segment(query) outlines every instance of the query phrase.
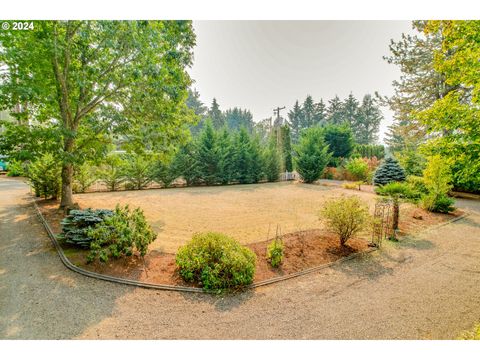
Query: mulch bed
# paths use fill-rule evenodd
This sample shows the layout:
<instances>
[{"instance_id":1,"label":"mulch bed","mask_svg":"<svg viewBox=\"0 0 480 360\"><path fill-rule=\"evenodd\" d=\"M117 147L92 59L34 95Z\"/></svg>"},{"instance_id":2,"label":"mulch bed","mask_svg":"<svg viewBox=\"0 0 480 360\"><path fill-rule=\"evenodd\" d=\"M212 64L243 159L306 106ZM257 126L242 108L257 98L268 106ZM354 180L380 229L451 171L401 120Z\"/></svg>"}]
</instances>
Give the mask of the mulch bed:
<instances>
[{"instance_id":1,"label":"mulch bed","mask_svg":"<svg viewBox=\"0 0 480 360\"><path fill-rule=\"evenodd\" d=\"M257 257L255 277L254 282L261 281L298 272L310 268L335 261L349 255L367 250L369 241L363 238L352 238L342 248L336 235L320 229L314 229L291 233L283 235L284 251L285 256L281 265L277 268L273 268L266 259L266 249L272 239L246 245L255 252ZM72 263L87 270L108 275L151 283L186 286L194 286L183 281L179 275L175 263L175 254L163 253L155 250L151 251L146 255L144 260L135 255L130 257L113 260L106 264L97 261L90 264L86 264L86 257L89 251L65 246L63 250ZM457 210L451 214L434 214L418 208L412 208L402 212L399 226L401 235L413 234L428 227L445 222L462 215L463 211ZM37 202L42 213L50 225L55 235L61 232L60 222L64 216L63 212L58 209L58 202L50 200L42 200Z\"/></svg>"}]
</instances>

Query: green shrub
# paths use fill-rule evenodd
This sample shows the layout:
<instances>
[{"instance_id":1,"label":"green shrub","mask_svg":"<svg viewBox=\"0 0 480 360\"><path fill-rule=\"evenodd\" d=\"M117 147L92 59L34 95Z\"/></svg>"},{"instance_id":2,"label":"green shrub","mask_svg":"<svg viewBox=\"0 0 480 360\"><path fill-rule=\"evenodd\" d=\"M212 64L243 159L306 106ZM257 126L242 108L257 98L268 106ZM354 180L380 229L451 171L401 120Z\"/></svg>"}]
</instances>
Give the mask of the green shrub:
<instances>
[{"instance_id":1,"label":"green shrub","mask_svg":"<svg viewBox=\"0 0 480 360\"><path fill-rule=\"evenodd\" d=\"M209 232L194 235L190 242L180 248L176 257L176 263L179 269L179 273L185 281L201 283L202 287L209 290L217 290L241 287L252 283L254 277L256 256L251 250L241 245L235 240L223 234L217 233Z\"/></svg>"},{"instance_id":2,"label":"green shrub","mask_svg":"<svg viewBox=\"0 0 480 360\"><path fill-rule=\"evenodd\" d=\"M320 218L326 221L327 228L339 235L340 242L342 246L345 245L346 241L363 229L367 226L369 218L368 208L357 196L343 197L327 201L320 213Z\"/></svg>"},{"instance_id":3,"label":"green shrub","mask_svg":"<svg viewBox=\"0 0 480 360\"><path fill-rule=\"evenodd\" d=\"M426 161L419 151L413 150L405 150L397 154L399 162L404 169L406 174L408 175L421 176L424 169Z\"/></svg>"},{"instance_id":4,"label":"green shrub","mask_svg":"<svg viewBox=\"0 0 480 360\"><path fill-rule=\"evenodd\" d=\"M61 183L61 165L52 155L47 153L40 158L30 164L28 170L28 177L36 195L44 197L45 199L50 197L56 199L60 193Z\"/></svg>"},{"instance_id":5,"label":"green shrub","mask_svg":"<svg viewBox=\"0 0 480 360\"><path fill-rule=\"evenodd\" d=\"M452 211L456 208L453 208L454 200L448 197L448 193L452 187L452 182L451 167L438 155L428 157L428 162L423 174L424 183L428 193L422 197L422 205L426 210L434 212L447 213Z\"/></svg>"},{"instance_id":6,"label":"green shrub","mask_svg":"<svg viewBox=\"0 0 480 360\"><path fill-rule=\"evenodd\" d=\"M385 185L376 187L375 191L378 195L385 196L389 196L395 198L401 198L405 199L414 200L419 198L419 194L415 192L412 188L410 184L403 182L392 182Z\"/></svg>"},{"instance_id":7,"label":"green shrub","mask_svg":"<svg viewBox=\"0 0 480 360\"><path fill-rule=\"evenodd\" d=\"M28 175L26 169L21 161L13 160L8 163L8 169L7 176L12 177L16 177Z\"/></svg>"},{"instance_id":8,"label":"green shrub","mask_svg":"<svg viewBox=\"0 0 480 360\"><path fill-rule=\"evenodd\" d=\"M117 258L121 256L131 256L137 250L143 258L147 252L148 245L154 241L157 235L146 221L143 211L139 207L131 212L127 204L124 208L117 205L112 215L105 218L103 222L97 223L96 226L88 230L87 235L94 240L89 244L91 250L87 258L87 262L91 262L98 258L103 262L108 261L110 257Z\"/></svg>"},{"instance_id":9,"label":"green shrub","mask_svg":"<svg viewBox=\"0 0 480 360\"><path fill-rule=\"evenodd\" d=\"M277 267L282 263L284 254L284 245L282 240L278 237L277 237L268 245L267 250L267 259L273 267Z\"/></svg>"},{"instance_id":10,"label":"green shrub","mask_svg":"<svg viewBox=\"0 0 480 360\"><path fill-rule=\"evenodd\" d=\"M411 175L407 177L407 182L412 190L418 194L424 194L428 192L427 188L424 181L423 177Z\"/></svg>"},{"instance_id":11,"label":"green shrub","mask_svg":"<svg viewBox=\"0 0 480 360\"><path fill-rule=\"evenodd\" d=\"M443 213L447 213L451 212L455 210L454 203L455 203L454 199L449 197L445 195L437 195L433 193L430 193L423 196L421 200L422 202L422 207L427 210L432 212Z\"/></svg>"},{"instance_id":12,"label":"green shrub","mask_svg":"<svg viewBox=\"0 0 480 360\"><path fill-rule=\"evenodd\" d=\"M346 170L350 173L355 181L367 181L369 170L368 164L361 158L354 158L356 159L351 159L345 166Z\"/></svg>"},{"instance_id":13,"label":"green shrub","mask_svg":"<svg viewBox=\"0 0 480 360\"><path fill-rule=\"evenodd\" d=\"M87 235L88 231L99 223L103 222L106 217L114 215L111 210L101 209L91 209L90 208L83 210L71 210L68 216L61 220L62 232L58 237L66 243L85 248L90 248L90 244L93 239Z\"/></svg>"}]
</instances>

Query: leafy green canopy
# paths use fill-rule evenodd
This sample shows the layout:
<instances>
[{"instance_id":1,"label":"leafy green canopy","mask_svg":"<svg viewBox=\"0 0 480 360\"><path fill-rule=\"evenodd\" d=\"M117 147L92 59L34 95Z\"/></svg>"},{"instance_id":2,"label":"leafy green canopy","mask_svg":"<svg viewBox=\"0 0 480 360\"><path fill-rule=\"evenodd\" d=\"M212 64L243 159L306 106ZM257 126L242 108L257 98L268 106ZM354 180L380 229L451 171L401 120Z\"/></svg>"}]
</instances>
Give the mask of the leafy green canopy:
<instances>
[{"instance_id":1,"label":"leafy green canopy","mask_svg":"<svg viewBox=\"0 0 480 360\"><path fill-rule=\"evenodd\" d=\"M436 71L444 76L445 82L451 90L445 96L437 98L431 107L422 111L418 115L432 137L426 144L424 148L428 154L440 154L447 162L452 163L453 180L456 187L472 191L480 191L480 65L480 21L429 21L426 28L427 34L440 32L442 36L441 49L434 51L434 66Z\"/></svg>"},{"instance_id":2,"label":"leafy green canopy","mask_svg":"<svg viewBox=\"0 0 480 360\"><path fill-rule=\"evenodd\" d=\"M33 31L3 31L0 40L0 63L7 69L0 76L0 105L2 109L21 109L14 114L21 121L32 120L58 130L57 138L59 151L55 153L62 165L62 206L72 206L72 187L73 163L84 161L86 153L95 158L102 157L104 153L90 143L107 141L110 133L128 135L125 144L134 149L152 148L161 151L170 150L173 142L183 139L187 132L180 131L192 116L185 104L188 86L191 82L185 68L192 64L192 50L195 40L191 22L181 21L38 21ZM38 142L48 144L41 136Z\"/></svg>"}]
</instances>

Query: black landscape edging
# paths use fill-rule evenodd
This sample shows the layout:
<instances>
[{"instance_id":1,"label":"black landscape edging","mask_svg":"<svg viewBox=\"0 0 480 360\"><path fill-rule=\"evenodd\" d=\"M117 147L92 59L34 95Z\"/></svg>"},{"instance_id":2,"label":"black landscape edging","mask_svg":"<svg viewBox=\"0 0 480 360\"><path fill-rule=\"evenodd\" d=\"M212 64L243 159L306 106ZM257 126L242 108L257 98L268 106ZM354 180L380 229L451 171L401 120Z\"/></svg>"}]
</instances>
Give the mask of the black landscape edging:
<instances>
[{"instance_id":1,"label":"black landscape edging","mask_svg":"<svg viewBox=\"0 0 480 360\"><path fill-rule=\"evenodd\" d=\"M35 199L33 199L34 207L52 242L63 264L70 270L85 276L97 279L121 284L153 289L160 290L165 290L196 293L212 293L201 288L187 287L183 286L155 284L105 275L83 269L75 265L67 258L62 249L45 218L41 212L37 204ZM294 278L313 273L318 271L372 252L379 249L375 247L362 252L352 254L332 262L310 268L294 273L265 280L250 284L242 289L252 289L272 284ZM419 234L435 229L460 220L470 215L466 212L464 215L450 220L446 222L425 230ZM408 235L403 238L409 238Z\"/></svg>"}]
</instances>

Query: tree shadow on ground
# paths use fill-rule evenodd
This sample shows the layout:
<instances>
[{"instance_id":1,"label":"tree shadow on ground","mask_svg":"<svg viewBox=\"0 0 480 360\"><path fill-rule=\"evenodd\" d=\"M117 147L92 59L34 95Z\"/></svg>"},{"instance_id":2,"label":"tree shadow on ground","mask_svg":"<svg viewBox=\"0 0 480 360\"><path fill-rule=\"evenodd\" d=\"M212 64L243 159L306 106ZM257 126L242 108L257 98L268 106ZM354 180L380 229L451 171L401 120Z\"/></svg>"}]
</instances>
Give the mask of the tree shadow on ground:
<instances>
[{"instance_id":1,"label":"tree shadow on ground","mask_svg":"<svg viewBox=\"0 0 480 360\"><path fill-rule=\"evenodd\" d=\"M2 179L0 188L2 200L0 207L0 221L1 225L0 240L0 339L71 339L81 334L89 327L113 315L116 301L126 294L134 291L134 287L115 284L86 277L66 269L60 260L43 226L37 217L29 198L25 198L26 186L18 182L6 185Z\"/></svg>"},{"instance_id":2,"label":"tree shadow on ground","mask_svg":"<svg viewBox=\"0 0 480 360\"><path fill-rule=\"evenodd\" d=\"M480 223L474 219L473 219L470 217L466 217L460 220L462 223L475 228L480 228Z\"/></svg>"},{"instance_id":3,"label":"tree shadow on ground","mask_svg":"<svg viewBox=\"0 0 480 360\"><path fill-rule=\"evenodd\" d=\"M429 250L435 248L436 246L434 243L428 240L415 237L410 237L408 238L402 238L395 242L393 242L395 247L399 249L404 249L406 248L422 250Z\"/></svg>"},{"instance_id":4,"label":"tree shadow on ground","mask_svg":"<svg viewBox=\"0 0 480 360\"><path fill-rule=\"evenodd\" d=\"M183 298L187 301L191 303L206 303L211 305L217 310L221 312L227 312L231 310L240 306L255 296L255 289L247 289L245 290L240 290L222 293L218 294L198 293L190 293L182 292L181 294Z\"/></svg>"},{"instance_id":5,"label":"tree shadow on ground","mask_svg":"<svg viewBox=\"0 0 480 360\"><path fill-rule=\"evenodd\" d=\"M353 259L342 262L333 266L334 270L344 273L350 277L365 278L371 280L387 275L392 275L394 270L393 267L387 265L386 263L398 262L398 260L380 252L379 250L374 253L364 254Z\"/></svg>"}]
</instances>

